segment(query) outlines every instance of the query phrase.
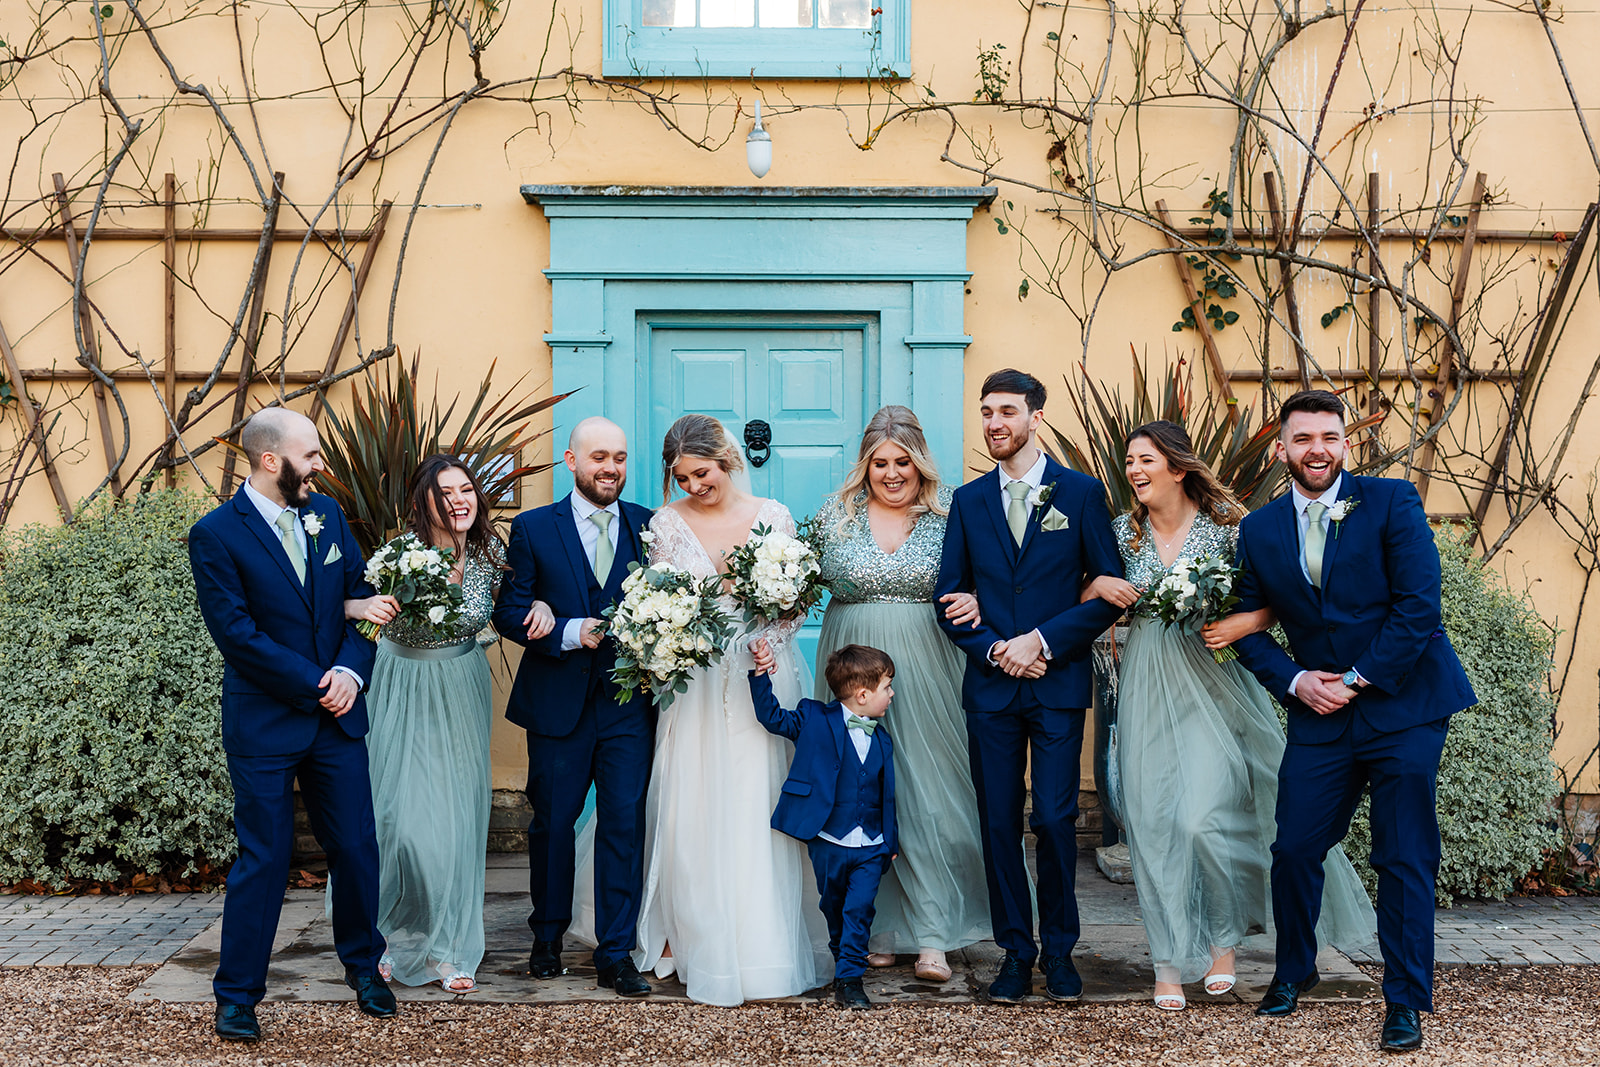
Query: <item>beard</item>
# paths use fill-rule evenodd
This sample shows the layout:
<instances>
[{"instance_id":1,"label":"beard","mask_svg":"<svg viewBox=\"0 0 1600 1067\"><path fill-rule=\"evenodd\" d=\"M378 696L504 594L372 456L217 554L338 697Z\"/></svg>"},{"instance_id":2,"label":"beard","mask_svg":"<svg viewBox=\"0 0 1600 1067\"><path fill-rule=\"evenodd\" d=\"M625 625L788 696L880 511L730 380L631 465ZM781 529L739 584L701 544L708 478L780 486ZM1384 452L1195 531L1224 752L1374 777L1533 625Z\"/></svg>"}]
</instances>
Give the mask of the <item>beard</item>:
<instances>
[{"instance_id":1,"label":"beard","mask_svg":"<svg viewBox=\"0 0 1600 1067\"><path fill-rule=\"evenodd\" d=\"M592 503L601 507L608 506L619 498L625 485L626 478L625 473L619 475L615 482L607 487L597 483L592 476L582 472L574 472L575 484L584 497Z\"/></svg>"},{"instance_id":2,"label":"beard","mask_svg":"<svg viewBox=\"0 0 1600 1067\"><path fill-rule=\"evenodd\" d=\"M290 459L282 458L282 466L275 482L287 506L297 509L305 507L309 502L308 480L305 471L296 468Z\"/></svg>"},{"instance_id":3,"label":"beard","mask_svg":"<svg viewBox=\"0 0 1600 1067\"><path fill-rule=\"evenodd\" d=\"M998 462L1003 461L1015 455L1031 443L1031 432L1025 432L1019 437L1014 431L1003 443L997 443L985 434L985 445L992 459Z\"/></svg>"},{"instance_id":4,"label":"beard","mask_svg":"<svg viewBox=\"0 0 1600 1067\"><path fill-rule=\"evenodd\" d=\"M1326 491L1338 478L1342 470L1342 457L1327 456L1332 461L1327 469L1318 476L1306 468L1303 462L1298 463L1286 457L1285 462L1294 481L1309 496L1316 496Z\"/></svg>"}]
</instances>

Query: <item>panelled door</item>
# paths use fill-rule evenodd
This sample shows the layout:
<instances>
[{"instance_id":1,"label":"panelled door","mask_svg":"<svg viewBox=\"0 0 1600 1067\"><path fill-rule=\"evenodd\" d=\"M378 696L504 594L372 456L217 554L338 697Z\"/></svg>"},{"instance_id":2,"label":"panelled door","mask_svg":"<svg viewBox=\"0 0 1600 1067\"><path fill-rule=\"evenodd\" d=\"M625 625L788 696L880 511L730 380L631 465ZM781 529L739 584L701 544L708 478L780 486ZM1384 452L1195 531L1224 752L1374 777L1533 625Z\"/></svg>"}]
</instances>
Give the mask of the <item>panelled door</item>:
<instances>
[{"instance_id":1,"label":"panelled door","mask_svg":"<svg viewBox=\"0 0 1600 1067\"><path fill-rule=\"evenodd\" d=\"M754 493L783 501L798 522L815 514L825 498L839 487L855 458L864 425L877 406L867 361L871 357L866 325L761 325L748 319L710 326L654 326L650 331L649 400L652 460L642 468L653 472L652 486L660 480L659 444L671 423L687 411L718 417L744 449ZM821 616L816 612L798 637L800 650L813 663ZM770 444L760 448L762 422L770 435Z\"/></svg>"}]
</instances>

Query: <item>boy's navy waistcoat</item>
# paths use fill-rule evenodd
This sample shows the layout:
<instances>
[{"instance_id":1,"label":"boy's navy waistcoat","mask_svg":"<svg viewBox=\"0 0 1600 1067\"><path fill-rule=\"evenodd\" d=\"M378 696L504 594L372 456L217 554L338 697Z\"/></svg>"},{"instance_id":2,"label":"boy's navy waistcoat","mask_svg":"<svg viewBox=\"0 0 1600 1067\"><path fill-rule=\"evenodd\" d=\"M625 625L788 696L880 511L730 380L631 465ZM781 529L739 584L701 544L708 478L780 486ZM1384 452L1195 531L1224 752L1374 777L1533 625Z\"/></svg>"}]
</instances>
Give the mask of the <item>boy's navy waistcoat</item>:
<instances>
[{"instance_id":1,"label":"boy's navy waistcoat","mask_svg":"<svg viewBox=\"0 0 1600 1067\"><path fill-rule=\"evenodd\" d=\"M861 827L870 842L883 834L884 759L882 743L869 745L865 763L858 756L846 729L846 749L840 763L832 811L821 831L841 841L857 826ZM840 715L836 705L829 705L836 717Z\"/></svg>"}]
</instances>

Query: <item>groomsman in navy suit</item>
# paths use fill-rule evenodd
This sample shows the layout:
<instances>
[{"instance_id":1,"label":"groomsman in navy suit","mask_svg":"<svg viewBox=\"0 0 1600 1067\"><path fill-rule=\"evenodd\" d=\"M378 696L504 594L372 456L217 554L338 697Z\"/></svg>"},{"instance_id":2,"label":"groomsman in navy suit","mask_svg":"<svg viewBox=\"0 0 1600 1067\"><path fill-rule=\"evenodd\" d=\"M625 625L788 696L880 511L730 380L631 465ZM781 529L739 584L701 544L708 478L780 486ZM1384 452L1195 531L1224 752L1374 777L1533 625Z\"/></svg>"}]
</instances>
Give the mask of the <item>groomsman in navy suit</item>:
<instances>
[{"instance_id":1,"label":"groomsman in navy suit","mask_svg":"<svg viewBox=\"0 0 1600 1067\"><path fill-rule=\"evenodd\" d=\"M596 791L595 886L595 962L599 984L627 997L646 997L652 990L632 961L642 889L644 805L653 751L655 713L644 691L623 703L611 678L615 645L601 634L601 611L619 598L629 564L647 559L641 533L653 514L646 508L620 500L627 473L627 440L620 426L598 417L583 420L572 431L564 458L577 486L571 494L550 505L521 513L513 522L507 554L511 573L503 585L493 618L498 632L526 648L508 702L507 719L527 730L529 769L527 792L533 811L529 832L532 949L529 972L541 979L561 974L561 939L571 920L575 857L575 826L592 783ZM545 631L531 613L535 600L551 606L554 627Z\"/></svg>"},{"instance_id":2,"label":"groomsman in navy suit","mask_svg":"<svg viewBox=\"0 0 1600 1067\"><path fill-rule=\"evenodd\" d=\"M1386 1051L1408 1051L1422 1045L1419 1010L1432 1010L1435 888L1441 846L1435 804L1438 768L1450 716L1477 701L1441 623L1439 555L1420 498L1410 482L1342 474L1346 448L1343 403L1331 392L1312 390L1296 393L1283 404L1276 452L1291 474L1291 490L1242 521L1238 546L1240 612L1271 607L1290 641L1287 652L1265 632L1237 641L1239 658L1288 711L1288 740L1280 771L1271 881L1277 937L1276 974L1256 1014L1281 1017L1296 1010L1299 995L1316 985L1316 933L1327 852L1343 839L1364 789L1371 788L1371 864L1378 875L1378 934L1385 965L1383 987L1387 1009L1380 1040Z\"/></svg>"},{"instance_id":3,"label":"groomsman in navy suit","mask_svg":"<svg viewBox=\"0 0 1600 1067\"><path fill-rule=\"evenodd\" d=\"M1080 589L1101 574L1123 575L1102 483L1057 464L1035 445L1047 391L1031 374L1007 369L988 376L980 399L985 445L999 466L953 493L935 598L972 591L979 601L983 619L974 626L956 625L940 614L939 623L968 658L963 684L972 775L977 794L994 935L1006 955L988 994L997 1003L1016 1003L1031 993L1034 963L1043 972L1050 999L1075 1002L1083 987L1070 956L1080 934L1075 885L1079 769L1086 708L1091 698L1090 646L1121 612L1098 598L1079 604ZM1034 940L1031 897L1022 841L1025 776L1031 774L1033 797L1031 824L1037 843L1039 943Z\"/></svg>"},{"instance_id":4,"label":"groomsman in navy suit","mask_svg":"<svg viewBox=\"0 0 1600 1067\"><path fill-rule=\"evenodd\" d=\"M772 817L772 828L806 843L819 891L819 906L827 922L835 965L835 1001L853 1011L872 1007L862 985L880 880L898 851L892 742L881 721L893 698L894 663L887 653L867 645L846 645L830 654L824 675L836 699L826 704L803 698L796 709L781 708L773 692L769 675L777 663L764 638L753 647L757 667L749 677L755 715L768 731L795 742L794 756Z\"/></svg>"},{"instance_id":5,"label":"groomsman in navy suit","mask_svg":"<svg viewBox=\"0 0 1600 1067\"><path fill-rule=\"evenodd\" d=\"M222 732L232 786L239 855L228 874L219 965L213 981L217 1034L226 1040L257 1041L261 1034L254 1007L265 993L267 971L291 860L296 779L316 838L329 858L334 943L362 1012L379 1018L395 1015L396 1001L377 969L386 944L378 929L378 856L365 741L368 721L363 691L374 662L374 647L344 616L345 599L371 596L360 550L336 501L308 490L323 465L316 428L308 418L283 408L266 408L251 418L240 435L252 472L239 491L193 526L189 535L190 560L201 614L223 658Z\"/></svg>"}]
</instances>

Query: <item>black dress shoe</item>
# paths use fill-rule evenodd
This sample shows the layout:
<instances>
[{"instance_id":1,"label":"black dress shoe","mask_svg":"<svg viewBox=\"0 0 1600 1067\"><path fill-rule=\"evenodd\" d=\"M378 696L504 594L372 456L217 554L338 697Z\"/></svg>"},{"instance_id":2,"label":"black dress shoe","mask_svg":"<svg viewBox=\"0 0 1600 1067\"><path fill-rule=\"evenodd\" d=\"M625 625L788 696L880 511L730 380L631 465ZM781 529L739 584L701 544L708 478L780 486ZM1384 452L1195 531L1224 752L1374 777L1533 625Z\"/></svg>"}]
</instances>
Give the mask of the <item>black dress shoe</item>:
<instances>
[{"instance_id":1,"label":"black dress shoe","mask_svg":"<svg viewBox=\"0 0 1600 1067\"><path fill-rule=\"evenodd\" d=\"M988 995L992 1002L1008 1004L1016 1004L1031 993L1032 965L1007 952L1000 966L999 972L989 988Z\"/></svg>"},{"instance_id":2,"label":"black dress shoe","mask_svg":"<svg viewBox=\"0 0 1600 1067\"><path fill-rule=\"evenodd\" d=\"M1385 1052L1408 1052L1420 1048L1423 1042L1418 1009L1388 1003L1379 1046Z\"/></svg>"},{"instance_id":3,"label":"black dress shoe","mask_svg":"<svg viewBox=\"0 0 1600 1067\"><path fill-rule=\"evenodd\" d=\"M560 939L545 941L535 938L529 958L529 971L532 977L542 979L557 977L565 973L560 956L562 946Z\"/></svg>"},{"instance_id":4,"label":"black dress shoe","mask_svg":"<svg viewBox=\"0 0 1600 1067\"><path fill-rule=\"evenodd\" d=\"M834 995L835 1003L841 1007L850 1010L871 1010L872 1004L864 991L862 978L840 979L835 981Z\"/></svg>"},{"instance_id":5,"label":"black dress shoe","mask_svg":"<svg viewBox=\"0 0 1600 1067\"><path fill-rule=\"evenodd\" d=\"M597 971L597 982L600 987L613 989L620 997L644 997L653 993L653 988L641 975L631 959L625 956L618 962Z\"/></svg>"},{"instance_id":6,"label":"black dress shoe","mask_svg":"<svg viewBox=\"0 0 1600 1067\"><path fill-rule=\"evenodd\" d=\"M355 991L357 1005L363 1013L375 1018L388 1018L396 1015L398 1010L395 997L386 982L376 974L359 976L347 971L345 980L347 985Z\"/></svg>"},{"instance_id":7,"label":"black dress shoe","mask_svg":"<svg viewBox=\"0 0 1600 1067\"><path fill-rule=\"evenodd\" d=\"M228 1041L252 1043L260 1040L261 1033L254 1007L248 1005L218 1004L215 1009L215 1031L222 1040Z\"/></svg>"},{"instance_id":8,"label":"black dress shoe","mask_svg":"<svg viewBox=\"0 0 1600 1067\"><path fill-rule=\"evenodd\" d=\"M1041 956L1039 960L1039 968L1046 978L1046 994L1049 999L1060 1002L1076 1002L1081 998L1083 987L1082 980L1069 956L1053 957Z\"/></svg>"},{"instance_id":9,"label":"black dress shoe","mask_svg":"<svg viewBox=\"0 0 1600 1067\"><path fill-rule=\"evenodd\" d=\"M1320 975L1315 970L1308 977L1299 982L1282 981L1275 976L1255 1012L1257 1016L1278 1017L1287 1016L1297 1009L1300 995L1313 989L1320 982Z\"/></svg>"}]
</instances>

